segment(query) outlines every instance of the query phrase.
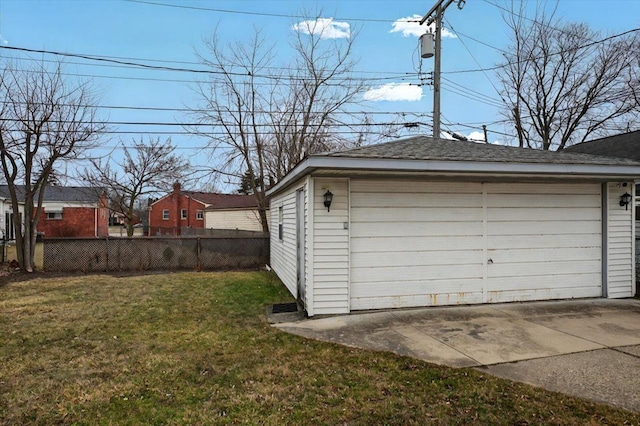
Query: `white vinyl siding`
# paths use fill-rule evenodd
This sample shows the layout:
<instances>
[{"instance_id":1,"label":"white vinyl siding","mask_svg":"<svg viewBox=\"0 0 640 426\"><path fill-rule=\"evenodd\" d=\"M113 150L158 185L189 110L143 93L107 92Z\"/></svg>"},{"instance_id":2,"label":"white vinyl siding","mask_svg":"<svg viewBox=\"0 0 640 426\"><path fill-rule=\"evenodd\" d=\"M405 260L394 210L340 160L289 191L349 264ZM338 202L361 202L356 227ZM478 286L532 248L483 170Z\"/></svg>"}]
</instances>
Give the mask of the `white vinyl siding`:
<instances>
[{"instance_id":1,"label":"white vinyl siding","mask_svg":"<svg viewBox=\"0 0 640 426\"><path fill-rule=\"evenodd\" d=\"M351 179L351 310L370 309L583 297L597 297L602 295L602 217L601 184L507 183L440 182L413 180L377 180Z\"/></svg>"},{"instance_id":2,"label":"white vinyl siding","mask_svg":"<svg viewBox=\"0 0 640 426\"><path fill-rule=\"evenodd\" d=\"M631 203L627 209L620 205L620 196L626 192L631 192L630 185L624 187L619 183L608 183L608 237L607 258L608 270L607 278L608 298L633 297L635 290L634 253L633 222L633 207Z\"/></svg>"},{"instance_id":3,"label":"white vinyl siding","mask_svg":"<svg viewBox=\"0 0 640 426\"><path fill-rule=\"evenodd\" d=\"M349 181L345 179L330 179L314 178L313 235L313 311L314 315L345 313L349 313ZM334 194L329 212L324 205L324 195L328 189Z\"/></svg>"},{"instance_id":4,"label":"white vinyl siding","mask_svg":"<svg viewBox=\"0 0 640 426\"><path fill-rule=\"evenodd\" d=\"M206 217L206 227L216 229L224 229L256 231L262 231L262 227L258 211L255 209L238 209L236 210L225 210L207 211L205 215ZM267 221L270 225L270 213L267 209Z\"/></svg>"},{"instance_id":5,"label":"white vinyl siding","mask_svg":"<svg viewBox=\"0 0 640 426\"><path fill-rule=\"evenodd\" d=\"M602 205L601 185L596 183L582 184L508 184L490 183L486 185L487 230L487 294L485 302L503 302L586 297L598 297L602 295Z\"/></svg>"},{"instance_id":6,"label":"white vinyl siding","mask_svg":"<svg viewBox=\"0 0 640 426\"><path fill-rule=\"evenodd\" d=\"M278 223L278 215L279 207L282 207L283 215L283 237L281 241L278 237L278 232L270 232L271 255L270 266L274 271L293 296L297 298L297 276L296 229L296 191L304 186L304 181L299 184L291 187L285 192L275 195L271 200L271 223Z\"/></svg>"},{"instance_id":7,"label":"white vinyl siding","mask_svg":"<svg viewBox=\"0 0 640 426\"><path fill-rule=\"evenodd\" d=\"M470 303L480 303L482 299L483 262L482 185L478 183L351 179L351 310Z\"/></svg>"}]
</instances>

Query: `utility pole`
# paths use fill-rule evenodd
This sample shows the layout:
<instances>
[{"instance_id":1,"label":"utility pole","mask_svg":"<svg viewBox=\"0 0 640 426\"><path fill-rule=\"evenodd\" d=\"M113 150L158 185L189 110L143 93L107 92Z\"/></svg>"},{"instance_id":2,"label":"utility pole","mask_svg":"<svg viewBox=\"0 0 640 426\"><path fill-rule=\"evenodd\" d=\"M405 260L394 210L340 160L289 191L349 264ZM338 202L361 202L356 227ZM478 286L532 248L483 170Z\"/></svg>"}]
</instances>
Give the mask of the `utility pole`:
<instances>
[{"instance_id":1,"label":"utility pole","mask_svg":"<svg viewBox=\"0 0 640 426\"><path fill-rule=\"evenodd\" d=\"M465 0L445 0L438 0L425 16L419 22L421 26L426 22L427 27L435 22L435 38L434 61L434 67L433 84L434 88L433 109L433 138L440 138L440 121L441 114L440 110L441 84L440 86L441 66L441 44L442 20L444 12L450 4L456 1L459 9L463 7Z\"/></svg>"},{"instance_id":2,"label":"utility pole","mask_svg":"<svg viewBox=\"0 0 640 426\"><path fill-rule=\"evenodd\" d=\"M434 62L434 73L433 82L434 88L433 111L433 138L440 138L440 119L441 115L440 108L440 86L441 64L441 41L442 19L442 1L440 1L437 6L436 10L435 27L435 39Z\"/></svg>"}]
</instances>

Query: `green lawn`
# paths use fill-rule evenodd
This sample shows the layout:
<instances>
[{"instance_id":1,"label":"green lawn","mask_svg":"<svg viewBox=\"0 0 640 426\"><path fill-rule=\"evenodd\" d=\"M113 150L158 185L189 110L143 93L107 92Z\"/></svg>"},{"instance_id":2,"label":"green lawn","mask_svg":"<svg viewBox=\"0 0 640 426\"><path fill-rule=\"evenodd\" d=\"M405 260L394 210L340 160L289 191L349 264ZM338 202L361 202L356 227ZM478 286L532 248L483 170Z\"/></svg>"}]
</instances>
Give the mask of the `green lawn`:
<instances>
[{"instance_id":1,"label":"green lawn","mask_svg":"<svg viewBox=\"0 0 640 426\"><path fill-rule=\"evenodd\" d=\"M269 273L252 272L248 273L184 273L123 277L89 275L13 282L0 287L0 423L13 425L36 424L269 424L507 424L640 424L640 415L485 375L470 369L450 369L387 353L357 350L289 335L267 325L264 305L291 300L277 279Z\"/></svg>"}]
</instances>

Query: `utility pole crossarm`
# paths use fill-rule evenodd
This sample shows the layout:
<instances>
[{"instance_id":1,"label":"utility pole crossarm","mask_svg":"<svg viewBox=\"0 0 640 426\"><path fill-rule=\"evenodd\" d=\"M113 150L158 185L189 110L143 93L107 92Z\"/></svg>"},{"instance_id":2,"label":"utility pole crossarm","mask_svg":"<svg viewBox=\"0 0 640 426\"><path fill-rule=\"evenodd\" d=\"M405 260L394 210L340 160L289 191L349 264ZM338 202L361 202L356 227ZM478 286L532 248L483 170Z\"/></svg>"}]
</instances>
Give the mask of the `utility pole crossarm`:
<instances>
[{"instance_id":1,"label":"utility pole crossarm","mask_svg":"<svg viewBox=\"0 0 640 426\"><path fill-rule=\"evenodd\" d=\"M428 26L432 24L436 18L432 16L436 10L440 7L442 8L440 13L444 12L448 7L454 0L448 0L446 4L443 7L442 4L445 0L438 0L434 6L429 10L419 22L420 25L422 25L426 22Z\"/></svg>"}]
</instances>

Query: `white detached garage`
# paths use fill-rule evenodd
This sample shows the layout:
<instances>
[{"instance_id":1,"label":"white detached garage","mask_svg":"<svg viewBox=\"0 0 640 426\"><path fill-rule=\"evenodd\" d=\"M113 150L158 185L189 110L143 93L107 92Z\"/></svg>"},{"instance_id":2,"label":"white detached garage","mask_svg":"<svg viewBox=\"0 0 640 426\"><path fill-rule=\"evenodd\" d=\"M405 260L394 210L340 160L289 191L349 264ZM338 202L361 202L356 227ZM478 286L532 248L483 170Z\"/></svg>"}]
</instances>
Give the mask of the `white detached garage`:
<instances>
[{"instance_id":1,"label":"white detached garage","mask_svg":"<svg viewBox=\"0 0 640 426\"><path fill-rule=\"evenodd\" d=\"M621 204L623 194L633 195L632 182L640 176L640 162L563 152L559 153L420 137L307 158L271 190L271 267L310 315L347 313L354 310L593 297L630 297L635 294L634 251L632 208Z\"/></svg>"}]
</instances>

